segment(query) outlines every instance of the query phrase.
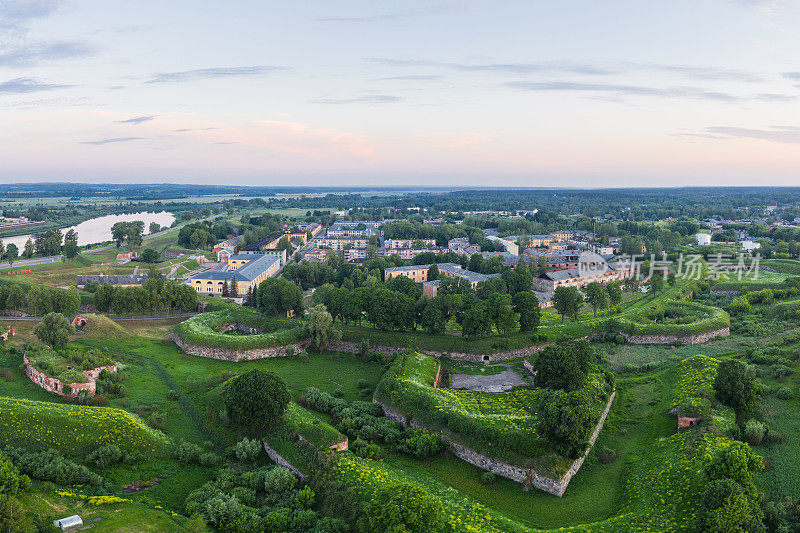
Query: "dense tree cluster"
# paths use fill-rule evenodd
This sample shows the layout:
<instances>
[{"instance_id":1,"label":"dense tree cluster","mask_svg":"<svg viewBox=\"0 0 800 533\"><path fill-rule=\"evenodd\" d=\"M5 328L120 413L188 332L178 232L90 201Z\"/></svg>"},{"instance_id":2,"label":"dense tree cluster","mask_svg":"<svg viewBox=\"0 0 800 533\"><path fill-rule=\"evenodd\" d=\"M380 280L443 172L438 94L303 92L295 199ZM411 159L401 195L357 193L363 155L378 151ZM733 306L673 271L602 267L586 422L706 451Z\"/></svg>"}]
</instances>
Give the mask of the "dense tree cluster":
<instances>
[{"instance_id":1,"label":"dense tree cluster","mask_svg":"<svg viewBox=\"0 0 800 533\"><path fill-rule=\"evenodd\" d=\"M162 311L170 312L176 310L183 312L194 311L197 307L199 299L195 290L187 285L177 283L173 280L166 280L152 269L143 286L119 287L108 284L103 284L95 291L93 299L96 310L103 313L112 312L118 315L127 315L151 313Z\"/></svg>"},{"instance_id":2,"label":"dense tree cluster","mask_svg":"<svg viewBox=\"0 0 800 533\"><path fill-rule=\"evenodd\" d=\"M68 316L75 315L81 303L80 295L75 287L66 290L48 287L43 285L32 285L27 287L17 284L2 284L0 288L0 309L17 310L26 310L32 314L43 315L52 312L56 312Z\"/></svg>"},{"instance_id":3,"label":"dense tree cluster","mask_svg":"<svg viewBox=\"0 0 800 533\"><path fill-rule=\"evenodd\" d=\"M290 395L285 384L276 374L258 369L253 369L227 381L224 385L222 397L228 413L231 419L242 426L253 428L263 428L275 423L284 413L290 400Z\"/></svg>"}]
</instances>

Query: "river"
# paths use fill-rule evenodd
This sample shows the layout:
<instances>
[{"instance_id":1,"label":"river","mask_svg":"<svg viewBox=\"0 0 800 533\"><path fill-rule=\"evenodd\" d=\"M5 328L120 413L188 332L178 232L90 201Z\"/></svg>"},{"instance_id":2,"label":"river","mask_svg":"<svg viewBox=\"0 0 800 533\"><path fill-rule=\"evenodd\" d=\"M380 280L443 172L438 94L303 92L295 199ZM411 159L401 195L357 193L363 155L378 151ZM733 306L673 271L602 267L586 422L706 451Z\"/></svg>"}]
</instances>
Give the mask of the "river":
<instances>
[{"instance_id":1,"label":"river","mask_svg":"<svg viewBox=\"0 0 800 533\"><path fill-rule=\"evenodd\" d=\"M144 234L149 233L149 226L151 222L155 222L163 226L169 227L175 219L172 213L164 211L158 213L152 212L143 212L131 214L109 215L90 219L70 228L62 229L62 234L66 234L69 229L74 229L78 234L78 244L83 246L112 240L111 228L115 222L129 222L139 220L144 221ZM28 238L33 239L33 234L14 237L0 237L4 245L16 244L21 254Z\"/></svg>"}]
</instances>

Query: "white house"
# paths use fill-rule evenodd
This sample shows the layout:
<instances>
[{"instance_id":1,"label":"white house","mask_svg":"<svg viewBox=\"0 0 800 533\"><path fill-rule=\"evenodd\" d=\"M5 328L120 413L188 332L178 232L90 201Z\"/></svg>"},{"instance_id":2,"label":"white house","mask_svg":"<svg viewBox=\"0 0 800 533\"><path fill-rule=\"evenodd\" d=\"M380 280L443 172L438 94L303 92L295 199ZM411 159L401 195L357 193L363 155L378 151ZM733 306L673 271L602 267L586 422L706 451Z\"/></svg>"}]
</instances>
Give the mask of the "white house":
<instances>
[{"instance_id":1,"label":"white house","mask_svg":"<svg viewBox=\"0 0 800 533\"><path fill-rule=\"evenodd\" d=\"M741 243L742 249L749 252L761 248L761 243L750 240L743 240Z\"/></svg>"},{"instance_id":2,"label":"white house","mask_svg":"<svg viewBox=\"0 0 800 533\"><path fill-rule=\"evenodd\" d=\"M696 236L696 241L698 245L709 245L711 242L711 235L708 233L697 233Z\"/></svg>"}]
</instances>

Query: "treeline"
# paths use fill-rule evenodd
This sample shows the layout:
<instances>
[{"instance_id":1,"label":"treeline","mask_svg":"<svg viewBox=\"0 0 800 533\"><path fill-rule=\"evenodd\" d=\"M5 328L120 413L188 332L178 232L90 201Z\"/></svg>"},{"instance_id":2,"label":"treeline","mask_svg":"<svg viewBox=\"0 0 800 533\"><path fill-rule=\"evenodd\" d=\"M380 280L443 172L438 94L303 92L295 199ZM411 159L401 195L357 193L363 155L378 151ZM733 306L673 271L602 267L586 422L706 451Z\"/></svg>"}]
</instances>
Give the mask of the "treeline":
<instances>
[{"instance_id":1,"label":"treeline","mask_svg":"<svg viewBox=\"0 0 800 533\"><path fill-rule=\"evenodd\" d=\"M112 311L117 315L130 315L161 312L171 312L177 310L181 312L190 312L196 310L198 302L198 296L194 289L186 285L177 283L173 280L167 280L151 271L143 286L119 287L108 284L100 285L94 294L93 301L97 312L107 312Z\"/></svg>"},{"instance_id":2,"label":"treeline","mask_svg":"<svg viewBox=\"0 0 800 533\"><path fill-rule=\"evenodd\" d=\"M208 220L189 224L184 226L179 230L178 235L177 244L185 248L194 249L204 249L209 246L214 244L220 240L226 239L228 235L234 232L234 227L229 221L214 221Z\"/></svg>"},{"instance_id":3,"label":"treeline","mask_svg":"<svg viewBox=\"0 0 800 533\"><path fill-rule=\"evenodd\" d=\"M538 299L530 290L532 275L523 263L514 268L506 270L501 277L491 278L473 289L470 283L460 278L441 278L437 295L432 298L422 295L421 286L406 276L395 277L384 283L370 282L356 288L339 287L329 284L319 287L314 294L314 302L324 304L334 319L347 324L360 324L365 319L378 329L396 331L412 331L421 329L432 335L443 334L452 319L461 327L462 336L472 338L490 335L495 331L501 334L508 334L516 331L533 332L538 327L541 314ZM438 272L434 266L429 272L429 278L437 280Z\"/></svg>"},{"instance_id":4,"label":"treeline","mask_svg":"<svg viewBox=\"0 0 800 533\"><path fill-rule=\"evenodd\" d=\"M80 295L75 287L65 290L39 285L32 285L26 288L19 284L1 284L0 289L0 309L16 311L24 311L36 315L44 315L51 312L56 312L70 317L78 312L81 301Z\"/></svg>"}]
</instances>

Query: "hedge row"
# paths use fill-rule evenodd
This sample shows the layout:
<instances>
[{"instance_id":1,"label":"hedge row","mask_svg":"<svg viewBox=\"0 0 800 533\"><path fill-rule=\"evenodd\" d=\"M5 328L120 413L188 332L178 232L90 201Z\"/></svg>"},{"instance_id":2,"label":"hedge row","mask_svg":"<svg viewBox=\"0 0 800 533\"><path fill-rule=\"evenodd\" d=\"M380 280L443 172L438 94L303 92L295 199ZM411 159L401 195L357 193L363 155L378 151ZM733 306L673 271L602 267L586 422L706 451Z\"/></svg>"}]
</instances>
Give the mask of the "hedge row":
<instances>
[{"instance_id":1,"label":"hedge row","mask_svg":"<svg viewBox=\"0 0 800 533\"><path fill-rule=\"evenodd\" d=\"M689 336L719 330L730 326L730 318L727 312L719 308L709 306L694 302L668 302L664 305L666 310L682 310L698 315L705 315L700 319L687 324L674 324L642 323L643 311L639 313L632 313L615 318L605 324L609 331L621 331L633 335L666 335Z\"/></svg>"},{"instance_id":2,"label":"hedge row","mask_svg":"<svg viewBox=\"0 0 800 533\"><path fill-rule=\"evenodd\" d=\"M297 342L307 337L298 321L273 317L267 317L255 311L243 309L231 309L198 315L175 326L174 332L189 344L215 347L233 350L241 350L281 346ZM237 323L257 329L263 333L249 335L245 334L240 335L221 333L220 329L227 323Z\"/></svg>"}]
</instances>

